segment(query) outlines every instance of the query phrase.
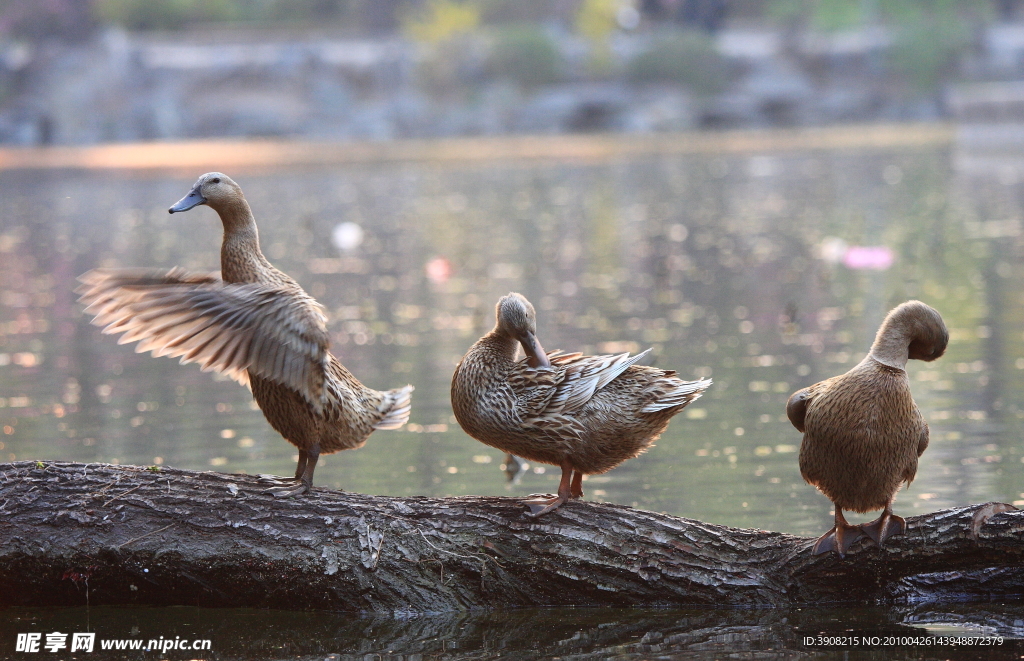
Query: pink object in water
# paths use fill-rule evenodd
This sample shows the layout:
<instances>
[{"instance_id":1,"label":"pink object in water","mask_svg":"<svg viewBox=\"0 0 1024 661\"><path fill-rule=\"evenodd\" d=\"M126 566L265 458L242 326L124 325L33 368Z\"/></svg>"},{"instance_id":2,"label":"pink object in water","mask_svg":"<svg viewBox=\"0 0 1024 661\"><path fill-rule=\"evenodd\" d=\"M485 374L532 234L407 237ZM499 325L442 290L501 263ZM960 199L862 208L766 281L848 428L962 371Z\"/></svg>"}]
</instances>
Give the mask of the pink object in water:
<instances>
[{"instance_id":1,"label":"pink object in water","mask_svg":"<svg viewBox=\"0 0 1024 661\"><path fill-rule=\"evenodd\" d=\"M862 270L886 270L893 264L895 256L892 250L886 246L851 246L846 251L843 257L843 264L851 269Z\"/></svg>"},{"instance_id":2,"label":"pink object in water","mask_svg":"<svg viewBox=\"0 0 1024 661\"><path fill-rule=\"evenodd\" d=\"M450 278L451 272L451 266L449 261L443 257L436 257L426 263L426 274L429 280L436 284L443 284Z\"/></svg>"}]
</instances>

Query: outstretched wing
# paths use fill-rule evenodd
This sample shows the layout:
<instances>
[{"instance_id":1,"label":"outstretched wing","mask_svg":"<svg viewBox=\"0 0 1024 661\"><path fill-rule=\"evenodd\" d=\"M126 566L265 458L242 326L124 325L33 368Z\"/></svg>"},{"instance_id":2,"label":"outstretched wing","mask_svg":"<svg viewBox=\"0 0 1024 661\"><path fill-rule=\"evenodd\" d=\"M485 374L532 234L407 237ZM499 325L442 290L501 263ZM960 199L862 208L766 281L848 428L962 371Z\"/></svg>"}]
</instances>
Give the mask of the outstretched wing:
<instances>
[{"instance_id":1,"label":"outstretched wing","mask_svg":"<svg viewBox=\"0 0 1024 661\"><path fill-rule=\"evenodd\" d=\"M155 356L179 357L182 363L197 362L203 370L223 373L243 384L248 384L248 370L261 377L287 386L299 392L319 412L322 408L323 387L328 343L325 315L318 303L299 288L277 288L255 283L245 284L226 283L212 274L192 273L176 268L169 271L134 269L95 269L81 276L80 301L87 305L85 312L94 315L93 324L104 327L103 332L109 334L122 333L119 344L139 341L136 352L152 351Z\"/></svg>"}]
</instances>

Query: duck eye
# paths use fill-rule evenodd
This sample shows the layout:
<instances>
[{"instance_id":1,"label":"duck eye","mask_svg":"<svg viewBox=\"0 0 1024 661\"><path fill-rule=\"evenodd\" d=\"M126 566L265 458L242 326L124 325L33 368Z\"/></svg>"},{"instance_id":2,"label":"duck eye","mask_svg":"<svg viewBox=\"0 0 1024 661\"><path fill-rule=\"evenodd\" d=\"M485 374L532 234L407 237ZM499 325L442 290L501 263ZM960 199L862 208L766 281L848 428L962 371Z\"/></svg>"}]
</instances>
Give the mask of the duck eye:
<instances>
[{"instance_id":1,"label":"duck eye","mask_svg":"<svg viewBox=\"0 0 1024 661\"><path fill-rule=\"evenodd\" d=\"M210 183L217 184L221 182L220 178L214 178L210 180Z\"/></svg>"}]
</instances>

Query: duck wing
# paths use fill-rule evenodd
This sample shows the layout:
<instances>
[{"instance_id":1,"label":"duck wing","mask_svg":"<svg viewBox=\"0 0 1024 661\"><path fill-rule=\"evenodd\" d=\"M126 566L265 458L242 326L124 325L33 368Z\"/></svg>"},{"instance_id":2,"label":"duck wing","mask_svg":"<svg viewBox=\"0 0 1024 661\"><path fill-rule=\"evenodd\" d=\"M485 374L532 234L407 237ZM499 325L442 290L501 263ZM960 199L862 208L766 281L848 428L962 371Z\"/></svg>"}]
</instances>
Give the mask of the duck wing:
<instances>
[{"instance_id":1,"label":"duck wing","mask_svg":"<svg viewBox=\"0 0 1024 661\"><path fill-rule=\"evenodd\" d=\"M573 415L579 411L590 401L594 394L648 354L650 349L632 357L628 354L587 356L577 353L567 354L557 351L547 353L551 367L530 368L524 359L515 363L509 377L509 384L519 401L519 407L524 426L538 428L558 434L567 433L577 435L584 431Z\"/></svg>"},{"instance_id":2,"label":"duck wing","mask_svg":"<svg viewBox=\"0 0 1024 661\"><path fill-rule=\"evenodd\" d=\"M244 385L248 384L248 371L298 391L319 413L322 409L323 389L328 343L326 318L320 305L298 287L271 287L256 283L226 283L214 274L194 273L177 268L168 271L137 269L97 269L80 276L79 301L87 305L85 312L94 315L93 324L102 327L105 334L121 333L119 344L139 341L136 352L151 351L154 356L180 357L180 363L197 362L203 370L223 373Z\"/></svg>"}]
</instances>

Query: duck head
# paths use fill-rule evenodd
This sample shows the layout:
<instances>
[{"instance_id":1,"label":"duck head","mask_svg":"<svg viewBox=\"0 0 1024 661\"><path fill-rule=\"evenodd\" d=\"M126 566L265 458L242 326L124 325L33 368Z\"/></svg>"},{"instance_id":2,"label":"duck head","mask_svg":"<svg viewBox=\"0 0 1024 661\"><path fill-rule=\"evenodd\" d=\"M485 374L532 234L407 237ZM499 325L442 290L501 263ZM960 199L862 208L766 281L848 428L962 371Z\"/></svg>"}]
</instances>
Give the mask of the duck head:
<instances>
[{"instance_id":1,"label":"duck head","mask_svg":"<svg viewBox=\"0 0 1024 661\"><path fill-rule=\"evenodd\" d=\"M942 356L948 344L949 334L940 314L933 308L919 301L912 300L901 304L888 313L878 332L870 353L878 361L894 367L903 368L908 359L932 361Z\"/></svg>"},{"instance_id":2,"label":"duck head","mask_svg":"<svg viewBox=\"0 0 1024 661\"><path fill-rule=\"evenodd\" d=\"M230 178L220 172L211 172L201 176L187 195L167 210L172 214L187 211L199 205L208 205L218 211L244 198L240 187Z\"/></svg>"},{"instance_id":3,"label":"duck head","mask_svg":"<svg viewBox=\"0 0 1024 661\"><path fill-rule=\"evenodd\" d=\"M517 293L512 292L500 299L496 307L496 324L494 332L500 335L512 338L519 342L523 348L528 358L529 367L548 367L550 363L545 352L536 337L536 317L534 307L525 297Z\"/></svg>"}]
</instances>

